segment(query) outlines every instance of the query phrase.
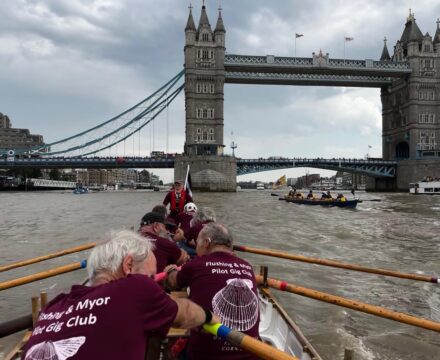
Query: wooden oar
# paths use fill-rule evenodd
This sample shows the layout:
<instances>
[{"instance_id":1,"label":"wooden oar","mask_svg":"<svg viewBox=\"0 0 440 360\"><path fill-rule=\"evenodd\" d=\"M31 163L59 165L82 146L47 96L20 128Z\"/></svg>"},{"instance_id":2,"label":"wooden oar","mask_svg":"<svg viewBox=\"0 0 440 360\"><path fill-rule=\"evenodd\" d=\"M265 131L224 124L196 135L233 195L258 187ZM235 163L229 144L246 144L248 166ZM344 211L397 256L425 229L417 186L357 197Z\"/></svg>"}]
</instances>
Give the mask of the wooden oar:
<instances>
[{"instance_id":1,"label":"wooden oar","mask_svg":"<svg viewBox=\"0 0 440 360\"><path fill-rule=\"evenodd\" d=\"M269 278L264 281L264 277L259 274L256 278L258 284L266 284L270 287L283 291L289 292L329 303L363 312L375 315L384 318L412 325L434 331L440 332L440 323L416 317L377 306L364 303L338 296L333 295L326 293L288 283L283 281Z\"/></svg>"},{"instance_id":2,"label":"wooden oar","mask_svg":"<svg viewBox=\"0 0 440 360\"><path fill-rule=\"evenodd\" d=\"M439 278L426 275L403 273L386 269L374 268L370 268L358 265L331 260L310 257L294 254L265 249L251 248L253 247L235 245L234 250L269 256L304 262L339 268L347 269L355 271L379 274L381 275L401 278L434 283L438 283L440 282Z\"/></svg>"},{"instance_id":3,"label":"wooden oar","mask_svg":"<svg viewBox=\"0 0 440 360\"><path fill-rule=\"evenodd\" d=\"M92 248L98 244L95 242L82 245L59 251L45 255L17 262L8 265L0 266L0 272L2 272L31 264L58 257L73 253L78 252Z\"/></svg>"},{"instance_id":4,"label":"wooden oar","mask_svg":"<svg viewBox=\"0 0 440 360\"><path fill-rule=\"evenodd\" d=\"M258 356L260 358L268 360L297 360L299 359L281 351L272 346L243 333L229 328L221 324L209 325L205 324L203 327L205 331L224 339L230 342L230 343Z\"/></svg>"},{"instance_id":5,"label":"wooden oar","mask_svg":"<svg viewBox=\"0 0 440 360\"><path fill-rule=\"evenodd\" d=\"M69 272L86 267L87 261L83 259L83 261L74 263L51 269L42 272L27 276L7 281L0 283L0 291L21 285L36 281L54 276L65 273Z\"/></svg>"}]
</instances>

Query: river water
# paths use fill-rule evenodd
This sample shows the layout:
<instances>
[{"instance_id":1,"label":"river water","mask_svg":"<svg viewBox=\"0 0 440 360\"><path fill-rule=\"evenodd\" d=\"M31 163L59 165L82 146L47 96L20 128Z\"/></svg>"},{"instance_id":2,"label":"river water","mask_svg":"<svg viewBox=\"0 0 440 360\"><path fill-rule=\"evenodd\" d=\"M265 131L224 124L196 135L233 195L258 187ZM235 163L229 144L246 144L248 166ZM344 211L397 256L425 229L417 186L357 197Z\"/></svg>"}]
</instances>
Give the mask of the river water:
<instances>
[{"instance_id":1,"label":"river water","mask_svg":"<svg viewBox=\"0 0 440 360\"><path fill-rule=\"evenodd\" d=\"M406 272L439 275L440 269L440 197L414 196L407 194L381 194L359 193L364 202L359 204L356 210L314 207L285 203L270 195L270 191L243 191L236 193L195 193L195 200L199 206L212 206L216 212L218 219L232 229L237 244L280 250L312 257L325 258ZM109 229L137 226L142 215L161 202L165 194L156 192L121 191L94 193L78 196L68 192L0 193L0 265L97 240ZM440 335L434 332L292 294L276 293L277 297L324 359L342 359L345 347L354 349L356 360L384 359L389 360L440 359ZM291 261L241 253L256 269L261 265L269 265L269 276L310 288L440 322L440 285L368 274ZM0 292L0 323L30 312L30 298L44 289L48 291L50 297L68 288L70 283L84 280L86 272L82 270ZM82 252L8 272L0 273L0 282L83 259L89 252Z\"/></svg>"}]
</instances>

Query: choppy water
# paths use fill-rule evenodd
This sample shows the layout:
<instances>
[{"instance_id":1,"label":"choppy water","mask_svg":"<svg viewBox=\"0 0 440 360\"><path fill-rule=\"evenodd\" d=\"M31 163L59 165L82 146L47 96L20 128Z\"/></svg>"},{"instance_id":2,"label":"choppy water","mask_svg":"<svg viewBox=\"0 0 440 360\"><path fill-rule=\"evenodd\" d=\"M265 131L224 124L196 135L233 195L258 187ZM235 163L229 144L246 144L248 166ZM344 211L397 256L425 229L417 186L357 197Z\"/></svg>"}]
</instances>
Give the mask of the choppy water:
<instances>
[{"instance_id":1,"label":"choppy water","mask_svg":"<svg viewBox=\"0 0 440 360\"><path fill-rule=\"evenodd\" d=\"M411 196L407 194L360 194L364 200L381 198L380 202L365 201L355 210L314 207L286 203L278 200L266 191L245 191L234 194L195 194L198 205L213 206L220 221L228 225L234 232L237 244L276 249L314 257L326 258L407 272L440 275L440 197ZM144 192L119 192L95 193L78 196L65 192L35 192L31 193L0 193L0 265L97 240L106 230L137 225L143 214L162 201L164 193ZM373 360L440 359L440 337L437 333L291 294L282 293L276 295L324 359L342 359L344 348L354 348L356 360ZM250 254L240 254L255 266L268 265L270 276L288 281L292 283L440 322L440 285L367 274ZM84 278L86 272L79 271L0 292L0 323L26 313L30 313L30 298L43 289L48 290L50 297ZM82 252L0 274L0 282L83 259L88 252Z\"/></svg>"}]
</instances>

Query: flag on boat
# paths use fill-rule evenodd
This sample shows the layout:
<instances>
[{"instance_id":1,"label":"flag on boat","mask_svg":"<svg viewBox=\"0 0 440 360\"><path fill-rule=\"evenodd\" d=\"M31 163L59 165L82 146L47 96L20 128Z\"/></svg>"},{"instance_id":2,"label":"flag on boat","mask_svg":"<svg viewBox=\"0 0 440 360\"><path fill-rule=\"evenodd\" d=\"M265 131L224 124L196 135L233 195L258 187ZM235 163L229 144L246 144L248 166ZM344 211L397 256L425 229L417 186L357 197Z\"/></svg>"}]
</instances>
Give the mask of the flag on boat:
<instances>
[{"instance_id":1,"label":"flag on boat","mask_svg":"<svg viewBox=\"0 0 440 360\"><path fill-rule=\"evenodd\" d=\"M184 189L188 195L189 194L191 197L193 196L192 191L192 185L190 171L190 167L188 164L187 171L184 185Z\"/></svg>"},{"instance_id":2,"label":"flag on boat","mask_svg":"<svg viewBox=\"0 0 440 360\"><path fill-rule=\"evenodd\" d=\"M286 186L287 182L286 175L282 175L273 185L273 189L278 189L282 187Z\"/></svg>"},{"instance_id":3,"label":"flag on boat","mask_svg":"<svg viewBox=\"0 0 440 360\"><path fill-rule=\"evenodd\" d=\"M352 41L355 39L352 37L345 37L345 41L347 42Z\"/></svg>"},{"instance_id":4,"label":"flag on boat","mask_svg":"<svg viewBox=\"0 0 440 360\"><path fill-rule=\"evenodd\" d=\"M298 38L305 36L303 35L305 34L301 34L295 33L295 37Z\"/></svg>"}]
</instances>

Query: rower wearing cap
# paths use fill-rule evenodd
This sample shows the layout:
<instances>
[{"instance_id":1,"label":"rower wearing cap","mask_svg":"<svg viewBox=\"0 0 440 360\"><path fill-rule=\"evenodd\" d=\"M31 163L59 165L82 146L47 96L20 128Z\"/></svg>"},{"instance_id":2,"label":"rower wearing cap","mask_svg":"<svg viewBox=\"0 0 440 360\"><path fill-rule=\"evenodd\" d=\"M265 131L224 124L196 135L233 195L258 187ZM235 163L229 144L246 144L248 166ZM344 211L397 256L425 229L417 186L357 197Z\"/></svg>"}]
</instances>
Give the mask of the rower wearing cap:
<instances>
[{"instance_id":1,"label":"rower wearing cap","mask_svg":"<svg viewBox=\"0 0 440 360\"><path fill-rule=\"evenodd\" d=\"M174 188L168 193L164 199L163 203L164 207L170 204L170 216L174 218L177 214L184 211L184 206L188 203L193 202L191 195L186 192L184 188L181 180L176 180L174 183Z\"/></svg>"},{"instance_id":2,"label":"rower wearing cap","mask_svg":"<svg viewBox=\"0 0 440 360\"><path fill-rule=\"evenodd\" d=\"M166 265L173 264L180 265L189 260L189 256L185 250L179 248L176 243L169 239L166 229L165 220L164 216L158 213L153 212L149 212L142 217L139 230L142 235L150 238L155 247L153 251L157 261L157 273L162 272Z\"/></svg>"}]
</instances>

